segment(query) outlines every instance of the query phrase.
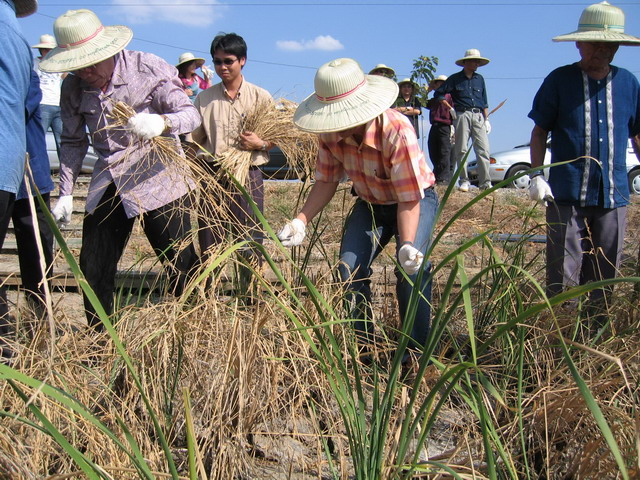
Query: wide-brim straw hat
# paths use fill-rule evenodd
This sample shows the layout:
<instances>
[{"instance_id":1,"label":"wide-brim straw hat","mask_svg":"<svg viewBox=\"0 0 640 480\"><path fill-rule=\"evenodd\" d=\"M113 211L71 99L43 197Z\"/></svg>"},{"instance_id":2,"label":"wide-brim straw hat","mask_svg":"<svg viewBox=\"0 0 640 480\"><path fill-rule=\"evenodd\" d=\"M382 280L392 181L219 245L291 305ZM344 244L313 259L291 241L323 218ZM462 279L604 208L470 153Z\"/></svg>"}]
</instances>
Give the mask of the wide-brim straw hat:
<instances>
[{"instance_id":1,"label":"wide-brim straw hat","mask_svg":"<svg viewBox=\"0 0 640 480\"><path fill-rule=\"evenodd\" d=\"M396 83L387 77L376 75L365 75L360 66L355 60L348 58L340 58L327 63L321 66L316 73L314 81L315 92L300 103L293 117L294 124L303 131L315 133L324 133L342 131L366 123L379 115L390 107L397 98L399 89Z\"/></svg>"},{"instance_id":2,"label":"wide-brim straw hat","mask_svg":"<svg viewBox=\"0 0 640 480\"><path fill-rule=\"evenodd\" d=\"M104 26L94 12L84 9L70 10L58 17L54 23L54 31L57 47L50 51L40 63L39 68L46 72L65 72L77 70L94 65L113 56L122 50L132 39L133 33L128 27L119 25L115 26Z\"/></svg>"},{"instance_id":3,"label":"wide-brim straw hat","mask_svg":"<svg viewBox=\"0 0 640 480\"><path fill-rule=\"evenodd\" d=\"M404 84L409 84L415 89L417 86L418 85L409 78L405 78L398 82L397 83L399 87L403 85Z\"/></svg>"},{"instance_id":4,"label":"wide-brim straw hat","mask_svg":"<svg viewBox=\"0 0 640 480\"><path fill-rule=\"evenodd\" d=\"M205 62L205 58L196 57L190 52L185 52L179 56L178 63L174 66L176 66L176 68L185 63L193 61L196 61L197 67L201 67Z\"/></svg>"},{"instance_id":5,"label":"wide-brim straw hat","mask_svg":"<svg viewBox=\"0 0 640 480\"><path fill-rule=\"evenodd\" d=\"M30 48L38 49L42 48L47 49L52 49L56 47L57 45L56 41L54 36L49 34L44 34L40 36L39 43L35 45L34 45Z\"/></svg>"},{"instance_id":6,"label":"wide-brim straw hat","mask_svg":"<svg viewBox=\"0 0 640 480\"><path fill-rule=\"evenodd\" d=\"M36 12L38 7L38 3L37 0L14 0L14 4L15 8L16 16L20 18L28 16Z\"/></svg>"},{"instance_id":7,"label":"wide-brim straw hat","mask_svg":"<svg viewBox=\"0 0 640 480\"><path fill-rule=\"evenodd\" d=\"M621 9L610 4L605 1L600 3L591 5L584 9L579 20L578 29L575 31L567 34L554 37L552 40L556 42L610 42L630 46L635 46L640 45L640 38L633 36L624 33L625 19L625 14Z\"/></svg>"},{"instance_id":8,"label":"wide-brim straw hat","mask_svg":"<svg viewBox=\"0 0 640 480\"><path fill-rule=\"evenodd\" d=\"M377 73L381 74L388 77L392 77L395 76L395 72L392 68L387 66L384 64L377 64L369 73L370 75L374 75Z\"/></svg>"},{"instance_id":9,"label":"wide-brim straw hat","mask_svg":"<svg viewBox=\"0 0 640 480\"><path fill-rule=\"evenodd\" d=\"M434 83L440 81L444 82L446 81L448 77L445 75L439 75L439 76L434 78L429 82L429 86L433 86Z\"/></svg>"},{"instance_id":10,"label":"wide-brim straw hat","mask_svg":"<svg viewBox=\"0 0 640 480\"><path fill-rule=\"evenodd\" d=\"M480 66L483 66L489 63L490 61L488 58L482 57L478 49L469 49L465 52L465 56L459 59L455 63L459 66L464 66L464 61L469 60L480 60Z\"/></svg>"}]
</instances>

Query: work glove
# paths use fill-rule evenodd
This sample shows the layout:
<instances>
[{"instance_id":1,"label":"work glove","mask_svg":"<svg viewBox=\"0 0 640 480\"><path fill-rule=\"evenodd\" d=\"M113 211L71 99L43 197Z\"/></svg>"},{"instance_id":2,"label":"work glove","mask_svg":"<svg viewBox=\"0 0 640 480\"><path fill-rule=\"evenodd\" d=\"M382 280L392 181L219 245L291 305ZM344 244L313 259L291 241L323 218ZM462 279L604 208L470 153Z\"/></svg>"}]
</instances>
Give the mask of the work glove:
<instances>
[{"instance_id":1,"label":"work glove","mask_svg":"<svg viewBox=\"0 0 640 480\"><path fill-rule=\"evenodd\" d=\"M550 187L543 175L537 175L531 179L530 183L529 192L530 199L537 202L544 202L545 206L547 205L547 202L555 200Z\"/></svg>"},{"instance_id":2,"label":"work glove","mask_svg":"<svg viewBox=\"0 0 640 480\"><path fill-rule=\"evenodd\" d=\"M64 195L59 197L59 198L51 212L59 227L64 225L68 225L71 221L71 217L73 210L73 195Z\"/></svg>"},{"instance_id":3,"label":"work glove","mask_svg":"<svg viewBox=\"0 0 640 480\"><path fill-rule=\"evenodd\" d=\"M405 272L409 275L413 275L417 273L421 266L424 258L423 254L411 244L407 243L400 247L398 254L398 261Z\"/></svg>"},{"instance_id":4,"label":"work glove","mask_svg":"<svg viewBox=\"0 0 640 480\"><path fill-rule=\"evenodd\" d=\"M286 224L277 235L280 240L284 246L288 247L297 246L301 244L305 236L306 227L302 220L295 218Z\"/></svg>"},{"instance_id":5,"label":"work glove","mask_svg":"<svg viewBox=\"0 0 640 480\"><path fill-rule=\"evenodd\" d=\"M488 118L486 118L485 121L485 128L487 135L491 133L492 128Z\"/></svg>"},{"instance_id":6,"label":"work glove","mask_svg":"<svg viewBox=\"0 0 640 480\"><path fill-rule=\"evenodd\" d=\"M451 108L449 111L451 120L456 120L457 118L457 114L454 108Z\"/></svg>"},{"instance_id":7,"label":"work glove","mask_svg":"<svg viewBox=\"0 0 640 480\"><path fill-rule=\"evenodd\" d=\"M127 125L130 131L139 137L144 140L150 140L155 137L160 136L165 129L165 120L160 114L138 113L129 119Z\"/></svg>"}]
</instances>

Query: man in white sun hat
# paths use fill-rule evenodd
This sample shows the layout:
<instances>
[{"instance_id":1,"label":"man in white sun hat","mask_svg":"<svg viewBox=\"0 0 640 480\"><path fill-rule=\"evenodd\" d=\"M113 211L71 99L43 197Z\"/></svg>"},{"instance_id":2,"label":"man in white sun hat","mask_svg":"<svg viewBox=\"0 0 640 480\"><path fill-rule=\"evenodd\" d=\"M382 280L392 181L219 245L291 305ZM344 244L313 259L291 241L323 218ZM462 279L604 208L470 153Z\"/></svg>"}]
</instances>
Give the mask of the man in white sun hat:
<instances>
[{"instance_id":1,"label":"man in white sun hat","mask_svg":"<svg viewBox=\"0 0 640 480\"><path fill-rule=\"evenodd\" d=\"M113 311L113 292L117 265L133 227L136 217L140 217L145 233L156 253L170 271L172 293L180 294L197 257L190 239L190 220L188 212L191 191L196 185L179 166L166 161L152 142L155 137L164 136L174 140L177 151L181 153L177 135L193 131L200 123L200 116L184 92L176 69L155 55L123 49L132 38L132 31L127 26L104 26L93 12L88 10L71 10L56 19L54 29L57 45L39 64L43 71L72 72L63 82L61 100L63 127L60 164L60 198L52 212L58 222L68 223L71 217L73 188L89 145L86 129L91 134L93 148L98 157L87 196L80 261L81 269L108 314ZM117 102L125 103L136 112L124 128L107 128L113 121L110 117ZM89 301L85 297L85 306L90 325L100 329L102 325Z\"/></svg>"},{"instance_id":2,"label":"man in white sun hat","mask_svg":"<svg viewBox=\"0 0 640 480\"><path fill-rule=\"evenodd\" d=\"M294 114L294 123L302 130L319 134L319 150L314 185L300 213L279 232L278 236L286 247L298 245L304 240L306 226L330 201L345 173L351 179L358 198L345 224L341 247L339 272L349 294L356 301L352 318L358 319L355 325L359 340L365 344L372 341L373 335L370 277L372 263L391 239L395 237L398 266L396 290L401 319L412 340L411 347L419 351L427 340L430 324L431 282L429 278L430 265L425 256L430 244L438 200L433 187L435 179L418 144L414 129L406 117L390 107L397 97L398 87L392 80L381 76L365 75L356 61L342 57L320 67L315 76L315 92L301 103ZM414 319L406 316L414 282L419 281L420 297Z\"/></svg>"},{"instance_id":3,"label":"man in white sun hat","mask_svg":"<svg viewBox=\"0 0 640 480\"><path fill-rule=\"evenodd\" d=\"M25 109L29 91L31 71L33 65L32 56L27 42L22 33L16 17L25 17L37 11L37 1L0 0L0 40L3 49L0 73L0 110L2 117L0 136L0 249L4 241L12 214L16 196L23 180L25 164L26 142L26 128ZM11 329L9 323L8 303L4 289L0 289L0 362L9 362L13 355L13 350L7 341Z\"/></svg>"},{"instance_id":4,"label":"man in white sun hat","mask_svg":"<svg viewBox=\"0 0 640 480\"><path fill-rule=\"evenodd\" d=\"M60 112L60 99L61 83L68 73L52 72L43 72L39 67L40 61L53 49L57 46L55 39L52 35L46 34L40 36L40 42L31 47L38 50L40 55L35 62L35 70L38 75L42 92L42 99L40 109L42 124L46 133L50 128L54 136L58 156L60 156L60 141L62 130L62 122Z\"/></svg>"},{"instance_id":5,"label":"man in white sun hat","mask_svg":"<svg viewBox=\"0 0 640 480\"><path fill-rule=\"evenodd\" d=\"M531 167L542 167L548 137L551 133L551 164L573 160L570 164L550 167L548 184L540 170L532 175L530 193L532 200L547 201L547 295L559 294L565 288L597 280L614 278L619 265L625 230L627 205L630 201L626 167L627 139L632 138L638 156L640 125L640 86L635 76L627 70L610 65L620 45L639 46L640 39L624 33L624 11L605 2L588 6L581 14L577 31L552 38L557 42L575 42L581 60L556 69L547 76L535 97L529 116L535 123L531 137ZM591 311L598 310L610 295L611 288L592 290L590 297ZM597 328L602 316L596 315L590 327Z\"/></svg>"},{"instance_id":6,"label":"man in white sun hat","mask_svg":"<svg viewBox=\"0 0 640 480\"><path fill-rule=\"evenodd\" d=\"M442 86L437 89L435 95L437 100L442 101L447 93L451 94L454 104L456 118L454 122L455 134L454 157L459 168L467 153L469 140L471 138L478 165L478 184L481 190L492 187L489 174L490 148L488 138L491 128L488 118L488 104L486 87L484 78L476 72L478 68L488 64L490 60L482 56L478 49L468 49L464 56L456 61L456 65L462 66L463 70L449 76ZM467 170L468 158L460 172L459 190L465 192L469 191L470 185Z\"/></svg>"}]
</instances>

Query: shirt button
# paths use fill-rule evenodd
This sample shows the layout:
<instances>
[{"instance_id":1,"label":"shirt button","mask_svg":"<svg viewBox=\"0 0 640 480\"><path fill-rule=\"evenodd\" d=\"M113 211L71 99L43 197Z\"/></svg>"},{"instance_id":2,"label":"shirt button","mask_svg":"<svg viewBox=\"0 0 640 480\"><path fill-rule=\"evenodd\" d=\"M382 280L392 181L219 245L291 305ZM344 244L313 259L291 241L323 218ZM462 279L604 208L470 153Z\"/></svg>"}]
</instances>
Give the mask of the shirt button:
<instances>
[{"instance_id":1,"label":"shirt button","mask_svg":"<svg viewBox=\"0 0 640 480\"><path fill-rule=\"evenodd\" d=\"M602 124L603 122L604 121L600 119L599 122L600 123Z\"/></svg>"},{"instance_id":2,"label":"shirt button","mask_svg":"<svg viewBox=\"0 0 640 480\"><path fill-rule=\"evenodd\" d=\"M601 142L603 142L603 139L601 138L598 140Z\"/></svg>"},{"instance_id":3,"label":"shirt button","mask_svg":"<svg viewBox=\"0 0 640 480\"><path fill-rule=\"evenodd\" d=\"M601 104L602 102L602 100L598 100L598 103Z\"/></svg>"}]
</instances>

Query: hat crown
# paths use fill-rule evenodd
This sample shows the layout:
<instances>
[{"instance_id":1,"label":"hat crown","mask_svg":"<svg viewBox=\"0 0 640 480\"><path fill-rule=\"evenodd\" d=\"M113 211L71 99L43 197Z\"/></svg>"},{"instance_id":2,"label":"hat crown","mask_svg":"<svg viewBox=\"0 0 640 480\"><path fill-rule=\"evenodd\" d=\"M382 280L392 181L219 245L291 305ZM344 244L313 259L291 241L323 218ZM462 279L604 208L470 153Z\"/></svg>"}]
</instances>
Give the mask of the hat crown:
<instances>
[{"instance_id":1,"label":"hat crown","mask_svg":"<svg viewBox=\"0 0 640 480\"><path fill-rule=\"evenodd\" d=\"M366 78L360 66L355 60L347 58L342 58L331 61L319 68L314 79L315 95L320 101L329 103L337 101L346 97L353 93L366 84Z\"/></svg>"},{"instance_id":2,"label":"hat crown","mask_svg":"<svg viewBox=\"0 0 640 480\"><path fill-rule=\"evenodd\" d=\"M600 3L591 5L584 9L579 20L578 31L592 31L613 30L624 34L625 14L621 9L610 4L605 1Z\"/></svg>"},{"instance_id":3,"label":"hat crown","mask_svg":"<svg viewBox=\"0 0 640 480\"><path fill-rule=\"evenodd\" d=\"M480 57L481 55L479 50L477 49L469 49L467 50L466 51L464 57Z\"/></svg>"},{"instance_id":4,"label":"hat crown","mask_svg":"<svg viewBox=\"0 0 640 480\"><path fill-rule=\"evenodd\" d=\"M194 60L195 58L194 54L190 52L185 52L179 56L178 63L179 64L184 63L191 60Z\"/></svg>"},{"instance_id":5,"label":"hat crown","mask_svg":"<svg viewBox=\"0 0 640 480\"><path fill-rule=\"evenodd\" d=\"M92 39L99 37L104 30L104 28L100 20L92 11L84 9L78 10L70 10L56 19L54 23L54 32L57 43L60 48L67 48L80 45Z\"/></svg>"},{"instance_id":6,"label":"hat crown","mask_svg":"<svg viewBox=\"0 0 640 480\"><path fill-rule=\"evenodd\" d=\"M47 34L42 34L39 39L39 43L46 44L53 44L55 47L56 42L55 38L53 35Z\"/></svg>"}]
</instances>

